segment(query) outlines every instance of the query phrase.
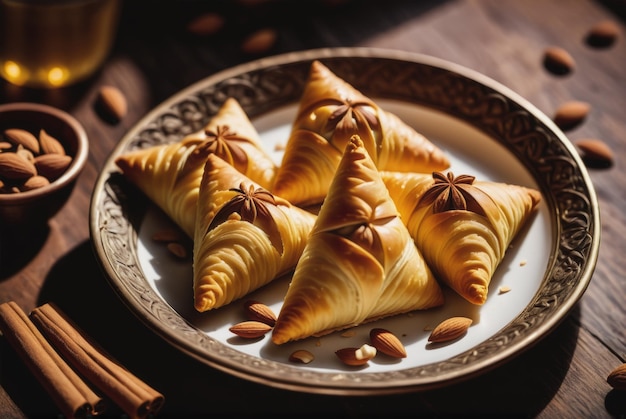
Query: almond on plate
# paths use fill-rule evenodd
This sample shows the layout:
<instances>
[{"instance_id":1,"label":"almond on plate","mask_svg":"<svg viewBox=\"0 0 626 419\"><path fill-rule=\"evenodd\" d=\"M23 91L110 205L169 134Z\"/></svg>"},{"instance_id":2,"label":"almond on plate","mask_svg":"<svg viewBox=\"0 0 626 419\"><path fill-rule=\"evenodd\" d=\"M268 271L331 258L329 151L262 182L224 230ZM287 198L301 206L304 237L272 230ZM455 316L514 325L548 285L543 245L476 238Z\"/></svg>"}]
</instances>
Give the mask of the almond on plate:
<instances>
[{"instance_id":1,"label":"almond on plate","mask_svg":"<svg viewBox=\"0 0 626 419\"><path fill-rule=\"evenodd\" d=\"M465 317L458 316L449 318L443 321L436 326L431 333L427 341L434 343L445 342L457 339L465 334L472 323L472 319Z\"/></svg>"},{"instance_id":2,"label":"almond on plate","mask_svg":"<svg viewBox=\"0 0 626 419\"><path fill-rule=\"evenodd\" d=\"M396 358L406 358L407 354L404 346L398 338L391 332L385 329L379 328L375 328L370 331L370 339L373 346L379 351L389 356Z\"/></svg>"}]
</instances>

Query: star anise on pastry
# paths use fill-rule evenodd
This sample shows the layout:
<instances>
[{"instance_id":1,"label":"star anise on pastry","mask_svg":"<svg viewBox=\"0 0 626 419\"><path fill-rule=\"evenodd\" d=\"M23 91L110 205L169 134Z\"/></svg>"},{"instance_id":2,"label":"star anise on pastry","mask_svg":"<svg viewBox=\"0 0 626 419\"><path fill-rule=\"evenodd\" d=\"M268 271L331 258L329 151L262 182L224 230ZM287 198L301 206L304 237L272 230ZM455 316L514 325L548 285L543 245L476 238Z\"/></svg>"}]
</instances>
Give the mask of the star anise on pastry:
<instances>
[{"instance_id":1,"label":"star anise on pastry","mask_svg":"<svg viewBox=\"0 0 626 419\"><path fill-rule=\"evenodd\" d=\"M455 177L453 173L448 171L447 176L440 172L433 172L434 183L424 194L418 203L418 207L432 204L434 213L443 212L453 210L462 210L471 211L483 216L486 215L481 203L485 198L485 194L479 189L474 186L475 177L470 175L460 175Z\"/></svg>"},{"instance_id":2,"label":"star anise on pastry","mask_svg":"<svg viewBox=\"0 0 626 419\"><path fill-rule=\"evenodd\" d=\"M352 241L362 247L366 249L382 264L384 263L384 256L383 241L379 232L379 228L385 229L385 224L392 220L396 216L392 216L388 217L384 217L368 222L361 222L343 227L334 231L338 234Z\"/></svg>"},{"instance_id":3,"label":"star anise on pastry","mask_svg":"<svg viewBox=\"0 0 626 419\"><path fill-rule=\"evenodd\" d=\"M189 173L193 171L206 162L208 155L214 154L221 158L242 172L246 171L248 163L248 156L240 146L239 143L246 142L250 142L250 139L240 136L227 125L221 125L216 127L215 131L206 129L205 133L206 137L201 139L195 137L184 139L183 143L190 147L195 147L189 154L182 169L177 176L177 181L183 178Z\"/></svg>"},{"instance_id":4,"label":"star anise on pastry","mask_svg":"<svg viewBox=\"0 0 626 419\"><path fill-rule=\"evenodd\" d=\"M356 101L354 102L350 99L346 99L338 105L329 117L325 129L326 132L334 131L342 134L342 136L350 138L351 134L359 132L359 127L366 127L373 131L379 130L379 121L375 112L374 105L368 101Z\"/></svg>"},{"instance_id":5,"label":"star anise on pastry","mask_svg":"<svg viewBox=\"0 0 626 419\"><path fill-rule=\"evenodd\" d=\"M238 168L247 167L248 163L248 159L247 155L243 150L238 143L245 142L251 142L247 137L240 136L227 125L218 125L214 131L209 129L205 130L206 142L203 146L211 153L215 154L230 164Z\"/></svg>"},{"instance_id":6,"label":"star anise on pastry","mask_svg":"<svg viewBox=\"0 0 626 419\"><path fill-rule=\"evenodd\" d=\"M274 196L268 191L262 188L255 188L255 185L251 184L247 186L242 182L238 188L231 188L230 190L237 193L216 213L209 227L209 231L218 225L232 218L235 213L242 220L254 224L260 228L267 234L270 241L281 255L283 252L283 244L279 228L269 209L270 206L276 206L277 202Z\"/></svg>"}]
</instances>

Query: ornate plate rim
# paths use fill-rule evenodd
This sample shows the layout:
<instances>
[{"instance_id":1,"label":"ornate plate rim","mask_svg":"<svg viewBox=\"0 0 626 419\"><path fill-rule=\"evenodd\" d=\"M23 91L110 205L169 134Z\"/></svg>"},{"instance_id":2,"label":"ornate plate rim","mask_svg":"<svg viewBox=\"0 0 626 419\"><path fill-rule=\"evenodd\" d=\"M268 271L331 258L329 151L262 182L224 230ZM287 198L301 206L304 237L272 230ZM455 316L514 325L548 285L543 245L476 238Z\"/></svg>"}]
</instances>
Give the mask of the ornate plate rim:
<instances>
[{"instance_id":1,"label":"ornate plate rim","mask_svg":"<svg viewBox=\"0 0 626 419\"><path fill-rule=\"evenodd\" d=\"M274 387L314 393L362 395L396 393L432 389L470 378L493 368L534 345L558 325L583 295L591 279L598 257L600 238L599 208L593 185L585 167L572 144L550 119L521 96L486 76L464 67L435 57L409 52L368 48L329 48L288 53L241 64L208 77L175 94L138 121L111 152L95 184L90 205L90 232L93 249L110 284L130 310L151 329L175 347L202 362L235 376ZM226 96L236 92L244 108L253 117L281 104L264 100L262 89L254 84L263 72L270 74L286 66L300 66L304 72L313 59L341 64L354 70L353 61L384 63L392 68L398 65L417 69L434 84L430 89L448 89L456 94L438 96L418 83L394 92L377 91L376 83L358 87L369 95L380 94L441 109L478 127L508 147L532 174L546 198L553 221L555 241L549 259L550 263L537 294L522 313L488 341L446 361L390 373L310 373L294 367L238 353L191 326L152 290L142 276L135 249L137 234L119 203L120 193L111 181L118 171L113 161L116 155L130 147L139 147L145 141L168 141L202 127L206 121L179 121L187 106L198 106L213 114ZM297 100L300 92L275 78L276 85L286 90L279 100ZM243 77L237 84L229 81Z\"/></svg>"}]
</instances>

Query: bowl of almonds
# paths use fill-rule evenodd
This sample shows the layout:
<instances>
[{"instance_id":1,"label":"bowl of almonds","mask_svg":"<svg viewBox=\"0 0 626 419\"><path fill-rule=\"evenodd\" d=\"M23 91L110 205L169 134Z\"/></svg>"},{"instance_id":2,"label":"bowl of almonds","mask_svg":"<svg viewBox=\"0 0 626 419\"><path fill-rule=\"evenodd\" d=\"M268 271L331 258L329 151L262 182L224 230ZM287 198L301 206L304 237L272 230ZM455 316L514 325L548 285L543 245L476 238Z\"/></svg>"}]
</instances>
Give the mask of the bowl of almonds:
<instances>
[{"instance_id":1,"label":"bowl of almonds","mask_svg":"<svg viewBox=\"0 0 626 419\"><path fill-rule=\"evenodd\" d=\"M74 117L59 109L46 105L34 103L13 103L0 105L0 229L23 228L24 225L33 226L40 225L56 214L66 202L72 191L76 180L86 163L88 154L88 140L84 128Z\"/></svg>"}]
</instances>

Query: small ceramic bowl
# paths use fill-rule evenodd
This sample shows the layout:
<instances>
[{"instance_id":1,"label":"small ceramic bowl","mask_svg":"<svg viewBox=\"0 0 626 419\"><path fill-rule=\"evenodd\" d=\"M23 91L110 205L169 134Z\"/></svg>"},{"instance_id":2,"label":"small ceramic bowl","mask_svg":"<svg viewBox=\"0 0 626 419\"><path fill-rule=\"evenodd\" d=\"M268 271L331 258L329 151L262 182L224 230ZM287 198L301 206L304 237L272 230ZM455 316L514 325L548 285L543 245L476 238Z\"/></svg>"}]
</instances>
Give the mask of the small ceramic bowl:
<instances>
[{"instance_id":1,"label":"small ceramic bowl","mask_svg":"<svg viewBox=\"0 0 626 419\"><path fill-rule=\"evenodd\" d=\"M25 187L17 185L23 180L8 179L0 177L3 189L0 193L0 229L13 229L44 224L61 209L71 194L77 178L85 166L88 155L88 139L84 128L74 117L62 110L46 105L34 103L12 103L0 105L0 144L3 148L0 154L7 152L16 152L17 148L26 148L13 135L12 142L6 135L8 130L14 133L18 130L28 131L39 141L41 130L57 141L64 149L63 153L71 158L69 165L59 174L50 176L49 184L43 186ZM53 153L49 147L48 152L44 152L45 147L41 147L39 152L31 153L30 157ZM12 170L0 167L0 172Z\"/></svg>"}]
</instances>

